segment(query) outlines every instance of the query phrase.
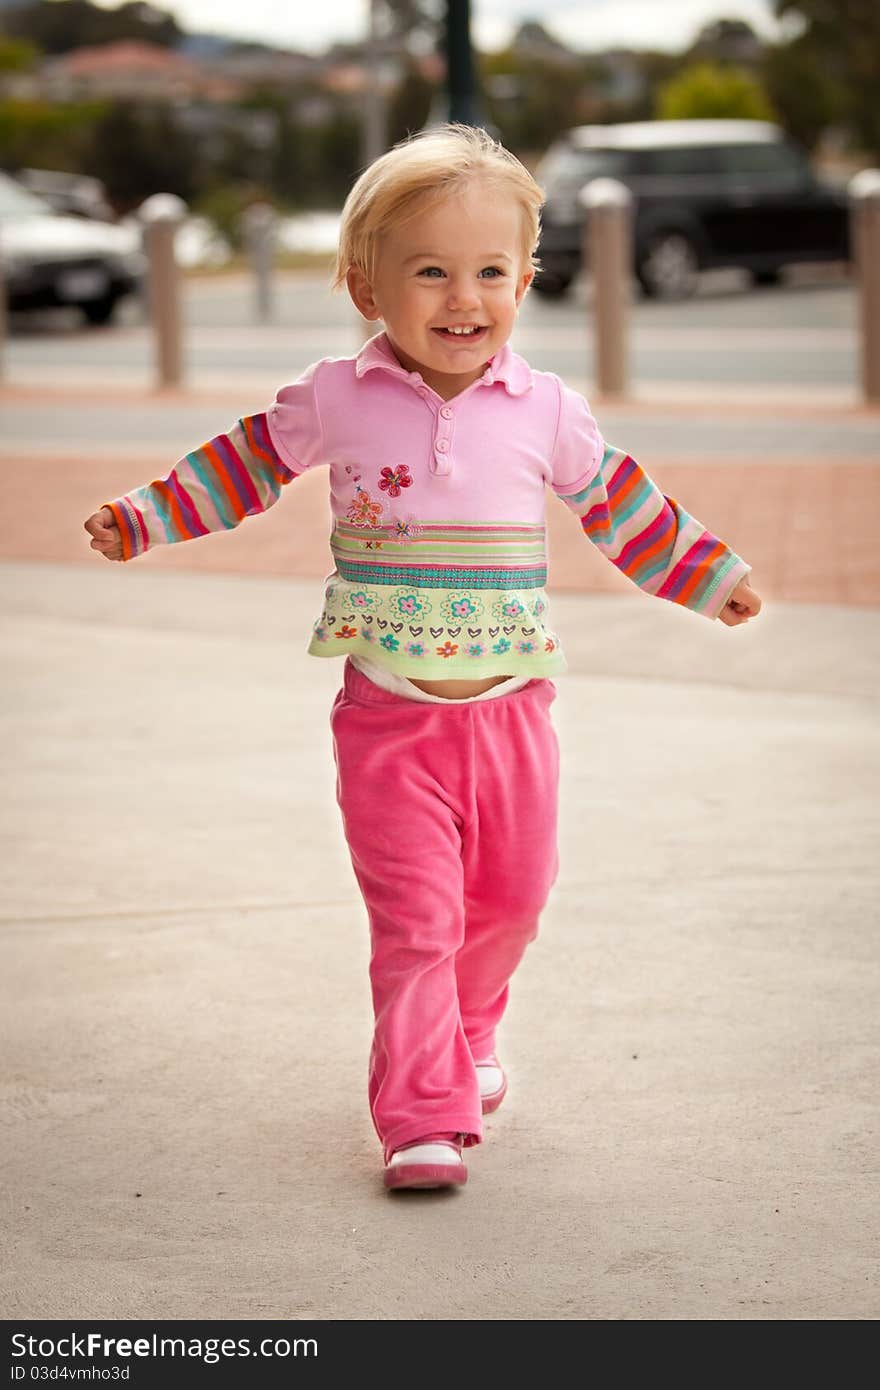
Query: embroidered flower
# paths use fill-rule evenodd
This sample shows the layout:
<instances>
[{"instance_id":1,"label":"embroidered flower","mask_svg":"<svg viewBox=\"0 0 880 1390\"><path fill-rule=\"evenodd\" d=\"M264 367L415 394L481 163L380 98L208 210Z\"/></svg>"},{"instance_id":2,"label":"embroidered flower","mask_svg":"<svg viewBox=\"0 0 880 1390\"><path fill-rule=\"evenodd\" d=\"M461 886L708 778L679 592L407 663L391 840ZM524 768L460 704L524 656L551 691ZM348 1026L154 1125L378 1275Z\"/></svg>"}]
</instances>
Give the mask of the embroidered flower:
<instances>
[{"instance_id":1,"label":"embroidered flower","mask_svg":"<svg viewBox=\"0 0 880 1390\"><path fill-rule=\"evenodd\" d=\"M396 518L393 523L393 539L402 544L409 543L421 535L423 529L416 517L411 514L404 518Z\"/></svg>"},{"instance_id":2,"label":"embroidered flower","mask_svg":"<svg viewBox=\"0 0 880 1390\"><path fill-rule=\"evenodd\" d=\"M493 645L492 649L493 653L500 655L506 654L510 649L511 644L506 638L501 638Z\"/></svg>"},{"instance_id":3,"label":"embroidered flower","mask_svg":"<svg viewBox=\"0 0 880 1390\"><path fill-rule=\"evenodd\" d=\"M372 628L362 627L360 630L360 635L363 640L369 643L374 642L374 634Z\"/></svg>"},{"instance_id":4,"label":"embroidered flower","mask_svg":"<svg viewBox=\"0 0 880 1390\"><path fill-rule=\"evenodd\" d=\"M441 606L441 610L449 625L464 622L473 622L484 614L483 603L476 594L469 591L453 591L448 593Z\"/></svg>"},{"instance_id":5,"label":"embroidered flower","mask_svg":"<svg viewBox=\"0 0 880 1390\"><path fill-rule=\"evenodd\" d=\"M402 489L412 485L413 481L407 465L400 464L394 469L387 467L381 469L379 485L380 489L386 491L390 497L396 497L400 495Z\"/></svg>"},{"instance_id":6,"label":"embroidered flower","mask_svg":"<svg viewBox=\"0 0 880 1390\"><path fill-rule=\"evenodd\" d=\"M314 626L314 635L317 640L321 642L327 641L329 637L329 634L326 628L320 624Z\"/></svg>"},{"instance_id":7,"label":"embroidered flower","mask_svg":"<svg viewBox=\"0 0 880 1390\"><path fill-rule=\"evenodd\" d=\"M483 644L477 642L475 643L468 643L465 648L466 655L470 657L481 657L485 651Z\"/></svg>"},{"instance_id":8,"label":"embroidered flower","mask_svg":"<svg viewBox=\"0 0 880 1390\"><path fill-rule=\"evenodd\" d=\"M549 653L555 650L555 643L553 639L547 637L544 650Z\"/></svg>"},{"instance_id":9,"label":"embroidered flower","mask_svg":"<svg viewBox=\"0 0 880 1390\"><path fill-rule=\"evenodd\" d=\"M358 630L344 623L341 629L335 633L336 639L349 639L358 635Z\"/></svg>"},{"instance_id":10,"label":"embroidered flower","mask_svg":"<svg viewBox=\"0 0 880 1390\"><path fill-rule=\"evenodd\" d=\"M388 651L393 653L397 651L399 646L399 642L397 638L391 634L387 634L380 639L379 645Z\"/></svg>"},{"instance_id":11,"label":"embroidered flower","mask_svg":"<svg viewBox=\"0 0 880 1390\"><path fill-rule=\"evenodd\" d=\"M447 641L443 647L436 648L437 654L447 659L457 654L458 650L458 645Z\"/></svg>"},{"instance_id":12,"label":"embroidered flower","mask_svg":"<svg viewBox=\"0 0 880 1390\"><path fill-rule=\"evenodd\" d=\"M469 619L476 614L476 607L468 598L464 597L450 602L451 611L454 617L463 620Z\"/></svg>"},{"instance_id":13,"label":"embroidered flower","mask_svg":"<svg viewBox=\"0 0 880 1390\"><path fill-rule=\"evenodd\" d=\"M516 649L520 654L527 655L533 653L535 650L535 643L530 641L522 641L516 644Z\"/></svg>"},{"instance_id":14,"label":"embroidered flower","mask_svg":"<svg viewBox=\"0 0 880 1390\"><path fill-rule=\"evenodd\" d=\"M414 658L420 658L426 655L427 648L421 642L411 642L406 645L405 650L406 654Z\"/></svg>"},{"instance_id":15,"label":"embroidered flower","mask_svg":"<svg viewBox=\"0 0 880 1390\"><path fill-rule=\"evenodd\" d=\"M355 490L355 498L346 511L347 516L354 525L364 527L378 527L383 513L382 503L372 498L368 492L358 485Z\"/></svg>"},{"instance_id":16,"label":"embroidered flower","mask_svg":"<svg viewBox=\"0 0 880 1390\"><path fill-rule=\"evenodd\" d=\"M547 609L547 604L539 596L531 607L531 612L536 619L540 619Z\"/></svg>"},{"instance_id":17,"label":"embroidered flower","mask_svg":"<svg viewBox=\"0 0 880 1390\"><path fill-rule=\"evenodd\" d=\"M346 602L344 606L353 608L368 609L374 606L376 601L374 597L363 591L353 591L348 594Z\"/></svg>"},{"instance_id":18,"label":"embroidered flower","mask_svg":"<svg viewBox=\"0 0 880 1390\"><path fill-rule=\"evenodd\" d=\"M410 620L423 617L431 612L433 606L420 590L409 588L399 588L390 597L390 605L393 611Z\"/></svg>"},{"instance_id":19,"label":"embroidered flower","mask_svg":"<svg viewBox=\"0 0 880 1390\"><path fill-rule=\"evenodd\" d=\"M508 593L493 604L493 613L498 621L508 623L516 621L526 615L526 607L514 594Z\"/></svg>"}]
</instances>

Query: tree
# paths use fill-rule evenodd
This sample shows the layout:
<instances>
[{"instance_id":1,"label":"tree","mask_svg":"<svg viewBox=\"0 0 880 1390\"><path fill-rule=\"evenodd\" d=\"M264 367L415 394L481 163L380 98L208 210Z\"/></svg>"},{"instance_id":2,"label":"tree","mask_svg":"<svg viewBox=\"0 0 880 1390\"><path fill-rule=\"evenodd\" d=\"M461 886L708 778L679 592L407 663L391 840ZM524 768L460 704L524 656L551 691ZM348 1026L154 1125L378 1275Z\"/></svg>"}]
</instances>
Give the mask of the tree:
<instances>
[{"instance_id":1,"label":"tree","mask_svg":"<svg viewBox=\"0 0 880 1390\"><path fill-rule=\"evenodd\" d=\"M427 121L435 88L433 84L421 74L415 64L410 61L406 64L402 77L389 101L387 119L387 141L390 146L423 128Z\"/></svg>"},{"instance_id":2,"label":"tree","mask_svg":"<svg viewBox=\"0 0 880 1390\"><path fill-rule=\"evenodd\" d=\"M175 193L189 203L200 188L200 163L194 142L174 119L172 110L166 106L146 106L117 101L109 104L94 128L88 167L104 184L112 201L119 211L131 210L152 193L161 192Z\"/></svg>"},{"instance_id":3,"label":"tree","mask_svg":"<svg viewBox=\"0 0 880 1390\"><path fill-rule=\"evenodd\" d=\"M774 0L777 16L798 15L804 23L804 31L795 42L819 64L829 80L834 82L839 92L841 118L850 131L854 140L866 154L880 159L880 7L875 0Z\"/></svg>"},{"instance_id":4,"label":"tree","mask_svg":"<svg viewBox=\"0 0 880 1390\"><path fill-rule=\"evenodd\" d=\"M595 61L573 54L573 61L559 61L511 48L480 57L481 84L487 95L490 119L506 145L516 151L541 151L565 129L595 117L596 93L601 74Z\"/></svg>"},{"instance_id":5,"label":"tree","mask_svg":"<svg viewBox=\"0 0 880 1390\"><path fill-rule=\"evenodd\" d=\"M47 168L71 172L94 172L89 168L91 143L95 126L104 111L103 103L60 103L29 99L9 98L0 100L0 146L4 168Z\"/></svg>"},{"instance_id":6,"label":"tree","mask_svg":"<svg viewBox=\"0 0 880 1390\"><path fill-rule=\"evenodd\" d=\"M0 33L0 72L24 72L34 66L39 56L39 51L35 45L27 40L13 39L7 39Z\"/></svg>"},{"instance_id":7,"label":"tree","mask_svg":"<svg viewBox=\"0 0 880 1390\"><path fill-rule=\"evenodd\" d=\"M845 114L845 94L840 83L829 74L820 54L799 38L791 43L772 46L765 52L762 76L768 96L784 128L810 151L816 148L825 129L841 121Z\"/></svg>"},{"instance_id":8,"label":"tree","mask_svg":"<svg viewBox=\"0 0 880 1390\"><path fill-rule=\"evenodd\" d=\"M134 0L114 10L105 10L85 0L32 0L3 11L3 30L8 37L28 40L50 55L62 54L80 46L95 45L129 39L142 40L173 47L181 41L183 34L173 16L139 0Z\"/></svg>"},{"instance_id":9,"label":"tree","mask_svg":"<svg viewBox=\"0 0 880 1390\"><path fill-rule=\"evenodd\" d=\"M657 114L660 119L729 118L738 119L775 120L776 115L759 82L749 74L734 68L707 63L699 63L684 69L659 90Z\"/></svg>"}]
</instances>

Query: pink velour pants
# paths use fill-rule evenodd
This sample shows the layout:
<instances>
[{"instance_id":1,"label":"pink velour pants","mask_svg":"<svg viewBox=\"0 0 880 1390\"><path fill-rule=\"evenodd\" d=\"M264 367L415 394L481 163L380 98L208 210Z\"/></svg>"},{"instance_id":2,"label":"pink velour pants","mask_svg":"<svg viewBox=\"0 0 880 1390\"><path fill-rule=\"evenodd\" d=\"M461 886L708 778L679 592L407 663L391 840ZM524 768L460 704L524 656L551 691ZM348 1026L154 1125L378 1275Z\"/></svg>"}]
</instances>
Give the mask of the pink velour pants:
<instances>
[{"instance_id":1,"label":"pink velour pants","mask_svg":"<svg viewBox=\"0 0 880 1390\"><path fill-rule=\"evenodd\" d=\"M368 1089L372 1117L387 1159L396 1148L430 1134L460 1131L469 1145L482 1139L481 1105L474 1063L495 1051L495 1031L507 1003L509 979L538 928L538 919L557 874L558 743L549 712L557 690L550 678L536 679L508 695L477 702L422 703L379 688L346 660L344 680L331 712L338 801L355 874L368 911L371 934L370 974L375 1020Z\"/></svg>"}]
</instances>

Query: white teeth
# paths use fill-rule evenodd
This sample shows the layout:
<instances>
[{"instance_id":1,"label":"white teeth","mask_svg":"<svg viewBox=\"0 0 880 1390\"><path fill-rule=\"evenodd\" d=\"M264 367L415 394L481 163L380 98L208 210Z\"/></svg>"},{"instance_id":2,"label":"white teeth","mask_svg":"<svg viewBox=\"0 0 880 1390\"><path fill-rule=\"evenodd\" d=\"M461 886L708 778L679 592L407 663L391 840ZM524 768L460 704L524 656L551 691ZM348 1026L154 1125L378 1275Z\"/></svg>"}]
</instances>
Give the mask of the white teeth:
<instances>
[{"instance_id":1,"label":"white teeth","mask_svg":"<svg viewBox=\"0 0 880 1390\"><path fill-rule=\"evenodd\" d=\"M479 327L464 328L452 327L450 326L445 330L459 336L472 334L479 331Z\"/></svg>"}]
</instances>

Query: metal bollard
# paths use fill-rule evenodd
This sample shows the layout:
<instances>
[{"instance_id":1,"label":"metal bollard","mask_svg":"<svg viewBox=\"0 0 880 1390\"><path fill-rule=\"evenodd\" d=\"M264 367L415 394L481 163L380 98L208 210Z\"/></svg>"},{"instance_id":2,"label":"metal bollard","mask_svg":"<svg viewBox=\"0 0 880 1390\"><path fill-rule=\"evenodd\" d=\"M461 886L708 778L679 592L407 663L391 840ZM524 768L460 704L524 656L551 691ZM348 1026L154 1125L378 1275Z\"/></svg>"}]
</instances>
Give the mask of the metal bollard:
<instances>
[{"instance_id":1,"label":"metal bollard","mask_svg":"<svg viewBox=\"0 0 880 1390\"><path fill-rule=\"evenodd\" d=\"M278 220L275 209L269 204L261 202L253 204L245 210L242 216L243 241L255 278L255 299L257 319L265 323L274 317L275 299L275 256Z\"/></svg>"},{"instance_id":2,"label":"metal bollard","mask_svg":"<svg viewBox=\"0 0 880 1390\"><path fill-rule=\"evenodd\" d=\"M0 246L0 381L3 377L5 369L6 347L8 332L7 297L2 246Z\"/></svg>"},{"instance_id":3,"label":"metal bollard","mask_svg":"<svg viewBox=\"0 0 880 1390\"><path fill-rule=\"evenodd\" d=\"M625 394L628 383L628 319L633 258L632 241L632 196L628 188L614 179L598 178L588 183L577 196L587 215L584 237L584 263L591 269L594 285L594 357L596 386L600 394L608 396Z\"/></svg>"},{"instance_id":4,"label":"metal bollard","mask_svg":"<svg viewBox=\"0 0 880 1390\"><path fill-rule=\"evenodd\" d=\"M157 387L180 386L183 376L179 266L175 254L175 240L177 231L187 214L186 204L174 194L154 194L142 204L138 214L144 229L144 240L148 261L150 316L154 334Z\"/></svg>"},{"instance_id":5,"label":"metal bollard","mask_svg":"<svg viewBox=\"0 0 880 1390\"><path fill-rule=\"evenodd\" d=\"M864 398L868 404L880 404L880 169L865 169L856 174L849 182L851 248L860 290L861 348L861 369Z\"/></svg>"}]
</instances>

